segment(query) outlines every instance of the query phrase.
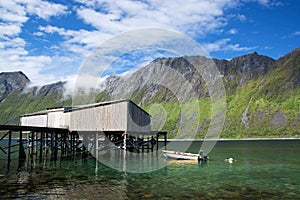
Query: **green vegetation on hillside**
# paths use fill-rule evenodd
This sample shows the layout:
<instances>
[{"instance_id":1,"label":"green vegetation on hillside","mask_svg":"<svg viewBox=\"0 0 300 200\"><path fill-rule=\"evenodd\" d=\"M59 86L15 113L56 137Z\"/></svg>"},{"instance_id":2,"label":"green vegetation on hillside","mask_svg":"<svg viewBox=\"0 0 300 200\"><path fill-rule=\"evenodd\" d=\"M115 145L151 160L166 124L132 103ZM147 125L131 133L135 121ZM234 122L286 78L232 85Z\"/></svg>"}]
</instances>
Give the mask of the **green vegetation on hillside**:
<instances>
[{"instance_id":1,"label":"green vegetation on hillside","mask_svg":"<svg viewBox=\"0 0 300 200\"><path fill-rule=\"evenodd\" d=\"M300 137L300 51L299 49L281 58L269 67L267 72L263 75L250 72L251 78L245 81L245 77L250 77L249 72L245 75L235 72L239 69L238 66L230 66L227 77L224 77L224 83L226 90L226 112L224 124L221 136L223 138L281 137ZM186 136L179 131L191 130L195 130L195 137L203 139L206 135L212 121L220 116L223 110L218 108L222 106L212 102L210 98L204 95L200 95L196 102L192 100L187 103L183 103L178 100L171 91L164 87L150 86L141 87L123 97L130 99L158 118L165 121L162 129L169 132L169 138L176 137L180 133L182 137ZM62 88L49 92L51 88L49 85L49 90L44 89L43 92L33 90L25 92L15 91L7 95L0 103L0 124L19 124L19 115L38 111L53 107L67 106L72 105L72 99L63 100L63 92ZM97 102L111 100L109 92L103 91L93 96L91 103L95 100ZM158 120L152 127L160 128L161 124ZM77 104L81 102L81 98L77 98ZM81 103L87 103L83 98ZM216 109L212 110L213 104Z\"/></svg>"}]
</instances>

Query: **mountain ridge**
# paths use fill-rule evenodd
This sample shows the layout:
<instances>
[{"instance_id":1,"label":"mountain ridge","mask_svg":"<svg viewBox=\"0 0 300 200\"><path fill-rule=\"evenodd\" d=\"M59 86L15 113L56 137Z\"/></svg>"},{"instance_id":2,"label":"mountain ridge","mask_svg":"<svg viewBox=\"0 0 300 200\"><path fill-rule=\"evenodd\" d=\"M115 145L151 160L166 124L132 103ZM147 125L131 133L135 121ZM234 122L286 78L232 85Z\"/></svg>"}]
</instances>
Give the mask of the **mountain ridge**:
<instances>
[{"instance_id":1,"label":"mountain ridge","mask_svg":"<svg viewBox=\"0 0 300 200\"><path fill-rule=\"evenodd\" d=\"M260 55L256 52L236 57L230 60L209 59L201 56L186 56L174 58L157 58L144 67L124 76L112 75L105 80L104 90L96 92L95 101L103 101L124 98L129 98L148 111L153 104L161 103L169 115L164 129L173 134L179 126L179 114L180 110L179 99L192 97L198 99L199 106L202 112L199 123L200 124L197 138L203 138L211 120L209 94L206 83L201 74L188 60L193 60L193 63L201 65L214 63L221 74L226 90L227 111L223 131L221 136L225 138L256 137L300 137L300 118L300 47L275 60L267 56ZM0 124L10 123L17 124L19 114L37 111L49 107L55 107L72 104L72 99L64 97L66 82L59 82L39 87L28 88L30 82L26 75L21 72L16 72L21 78L12 83L10 78L5 79L8 75L0 72ZM6 89L7 83L11 84Z\"/></svg>"}]
</instances>

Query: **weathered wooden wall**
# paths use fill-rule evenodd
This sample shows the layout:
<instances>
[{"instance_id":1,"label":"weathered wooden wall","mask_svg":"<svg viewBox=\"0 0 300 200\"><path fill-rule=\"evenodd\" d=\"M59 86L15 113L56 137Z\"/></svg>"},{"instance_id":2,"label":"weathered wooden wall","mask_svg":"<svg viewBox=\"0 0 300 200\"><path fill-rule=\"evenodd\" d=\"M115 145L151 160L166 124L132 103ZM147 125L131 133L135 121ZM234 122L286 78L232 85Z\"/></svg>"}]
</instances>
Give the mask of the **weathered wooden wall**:
<instances>
[{"instance_id":1,"label":"weathered wooden wall","mask_svg":"<svg viewBox=\"0 0 300 200\"><path fill-rule=\"evenodd\" d=\"M135 104L128 100L122 100L120 101L99 103L66 110L62 108L49 110L33 114L26 115L20 116L21 125L26 126L35 126L57 128L67 128L71 131L122 131L130 133L141 134L150 133L150 115Z\"/></svg>"},{"instance_id":2,"label":"weathered wooden wall","mask_svg":"<svg viewBox=\"0 0 300 200\"><path fill-rule=\"evenodd\" d=\"M69 129L79 131L117 131L126 130L126 122L127 102L121 102L119 103L100 105L94 105L94 106L77 109L70 111L70 124Z\"/></svg>"},{"instance_id":3,"label":"weathered wooden wall","mask_svg":"<svg viewBox=\"0 0 300 200\"><path fill-rule=\"evenodd\" d=\"M60 108L58 109L54 109L46 110L35 113L24 115L20 116L20 125L25 126L34 126L41 127L60 128L68 128L68 124L65 118L64 108Z\"/></svg>"},{"instance_id":4,"label":"weathered wooden wall","mask_svg":"<svg viewBox=\"0 0 300 200\"><path fill-rule=\"evenodd\" d=\"M48 127L55 128L68 128L69 124L67 123L65 119L66 117L65 112L64 114L64 109L62 108L60 109L54 110L50 112L48 112Z\"/></svg>"},{"instance_id":5,"label":"weathered wooden wall","mask_svg":"<svg viewBox=\"0 0 300 200\"><path fill-rule=\"evenodd\" d=\"M26 126L30 126L43 127L47 127L47 113L44 114L32 115L25 116L21 116L20 118L20 122L21 124L19 125Z\"/></svg>"}]
</instances>

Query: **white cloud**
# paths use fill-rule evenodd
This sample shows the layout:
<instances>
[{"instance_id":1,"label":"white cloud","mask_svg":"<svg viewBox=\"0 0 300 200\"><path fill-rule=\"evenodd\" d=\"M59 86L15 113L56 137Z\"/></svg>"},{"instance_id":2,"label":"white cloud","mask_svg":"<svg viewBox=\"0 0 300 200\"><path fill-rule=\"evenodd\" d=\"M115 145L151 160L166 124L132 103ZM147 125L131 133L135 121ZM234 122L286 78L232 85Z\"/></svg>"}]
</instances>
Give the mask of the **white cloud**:
<instances>
[{"instance_id":1,"label":"white cloud","mask_svg":"<svg viewBox=\"0 0 300 200\"><path fill-rule=\"evenodd\" d=\"M64 42L61 43L61 47L78 56L81 56L82 58L86 57L90 53L92 49L98 46L104 41L112 36L111 34L100 32L102 31L89 31L82 29L77 31L71 30L66 30L66 29L48 25L48 26L43 27L43 26L38 27L40 31L36 33L36 35L53 34L58 34L63 37L64 37Z\"/></svg>"},{"instance_id":2,"label":"white cloud","mask_svg":"<svg viewBox=\"0 0 300 200\"><path fill-rule=\"evenodd\" d=\"M237 16L238 18L241 22L245 22L247 19L245 15L238 14Z\"/></svg>"},{"instance_id":3,"label":"white cloud","mask_svg":"<svg viewBox=\"0 0 300 200\"><path fill-rule=\"evenodd\" d=\"M15 48L7 48L4 50L0 49L0 71L23 71L30 79L40 83L46 83L46 81L49 81L49 75L43 77L40 73L43 68L48 65L51 64L52 60L51 57L47 56L30 56L28 52L22 47L13 47ZM18 45L18 42L14 43L13 41L12 47L15 45L17 46L21 44L22 43L21 41Z\"/></svg>"},{"instance_id":4,"label":"white cloud","mask_svg":"<svg viewBox=\"0 0 300 200\"><path fill-rule=\"evenodd\" d=\"M22 71L29 76L30 79L35 81L36 84L44 84L51 80L55 80L55 75L43 75L40 73L52 63L52 57L45 55L31 55L30 50L26 50L27 43L24 38L20 37L24 24L32 17L36 17L47 20L52 16L57 16L65 13L67 8L67 7L63 5L40 0L11 0L7 1L0 1L0 18L2 22L0 24L0 71Z\"/></svg>"},{"instance_id":5,"label":"white cloud","mask_svg":"<svg viewBox=\"0 0 300 200\"><path fill-rule=\"evenodd\" d=\"M266 8L270 8L276 6L281 6L285 4L285 1L281 0L244 0L240 1L243 3L247 3L252 2L257 3Z\"/></svg>"},{"instance_id":6,"label":"white cloud","mask_svg":"<svg viewBox=\"0 0 300 200\"><path fill-rule=\"evenodd\" d=\"M67 6L59 4L53 3L47 1L37 0L29 0L31 1L25 0L20 0L19 3L24 3L26 8L26 11L30 14L36 15L41 18L47 20L51 17L54 16L63 15L61 14L66 14Z\"/></svg>"},{"instance_id":7,"label":"white cloud","mask_svg":"<svg viewBox=\"0 0 300 200\"><path fill-rule=\"evenodd\" d=\"M68 30L55 26L46 26L38 28L40 31L35 33L36 36L43 36L49 34L58 34L64 38L64 41L60 44L61 48L68 51L73 54L77 55L83 59L95 48L108 39L119 33L140 28L154 27L175 29L191 36L197 36L216 31L226 25L227 20L224 14L224 10L235 6L240 2L229 0L221 1L217 0L213 1L205 1L191 0L183 2L178 0L166 1L147 1L143 2L139 1L108 1L78 0L82 5L76 8L77 16L86 23L91 25L97 29L92 31L86 30ZM123 45L127 45L125 41ZM149 41L149 38L144 39Z\"/></svg>"},{"instance_id":8,"label":"white cloud","mask_svg":"<svg viewBox=\"0 0 300 200\"><path fill-rule=\"evenodd\" d=\"M221 1L217 0L213 1L207 1L189 0L183 2L179 0L165 1L160 1L156 0L143 2L137 1L102 1L101 3L98 1L88 1L80 0L79 2L84 3L86 7L80 7L77 11L78 16L84 20L87 23L92 25L99 30L115 34L127 30L144 27L150 27L171 28L182 31L185 33L194 34L204 34L226 25L226 20L224 17L224 10L233 7L238 4L238 1L230 0L225 0Z\"/></svg>"},{"instance_id":9,"label":"white cloud","mask_svg":"<svg viewBox=\"0 0 300 200\"><path fill-rule=\"evenodd\" d=\"M216 31L226 25L227 20L223 13L227 8L231 8L237 5L240 1L225 0L221 1L217 0L211 1L205 1L191 0L183 2L179 0L165 1L130 1L126 0L122 1L114 1L78 0L81 5L75 9L78 17L86 23L91 25L98 30L68 30L55 26L41 26L35 36L44 36L48 34L58 34L65 39L61 44L61 48L79 56L84 57L88 55L90 51L101 44L101 43L117 34L131 30L150 27L167 28L178 30L190 36L197 36ZM149 40L149 38L144 39Z\"/></svg>"},{"instance_id":10,"label":"white cloud","mask_svg":"<svg viewBox=\"0 0 300 200\"><path fill-rule=\"evenodd\" d=\"M21 31L21 26L23 25L18 24L4 23L0 23L0 38L2 38L6 36L12 36L10 37L17 36Z\"/></svg>"},{"instance_id":11,"label":"white cloud","mask_svg":"<svg viewBox=\"0 0 300 200\"><path fill-rule=\"evenodd\" d=\"M13 22L22 23L26 22L28 20L28 16L27 18L25 11L17 12L14 10L4 9L6 8L0 7L1 15L1 19L5 21Z\"/></svg>"},{"instance_id":12,"label":"white cloud","mask_svg":"<svg viewBox=\"0 0 300 200\"><path fill-rule=\"evenodd\" d=\"M44 35L43 32L34 32L33 35L36 36L43 36Z\"/></svg>"},{"instance_id":13,"label":"white cloud","mask_svg":"<svg viewBox=\"0 0 300 200\"><path fill-rule=\"evenodd\" d=\"M230 41L230 39L222 39L220 40L219 40L213 43L207 43L202 45L208 52L219 51L223 48L222 47Z\"/></svg>"},{"instance_id":14,"label":"white cloud","mask_svg":"<svg viewBox=\"0 0 300 200\"><path fill-rule=\"evenodd\" d=\"M87 93L90 91L96 90L100 91L104 89L105 85L105 81L107 77L108 76L102 77L98 77L86 75L79 75L75 74L77 75L69 75L62 78L62 80L67 81L67 82L64 86L64 98L68 98L68 97L73 95L77 93L78 91L82 91Z\"/></svg>"},{"instance_id":15,"label":"white cloud","mask_svg":"<svg viewBox=\"0 0 300 200\"><path fill-rule=\"evenodd\" d=\"M79 16L83 19L86 23L91 24L97 28L97 29L102 31L103 32L110 33L115 34L113 33L118 33L122 31L126 30L126 27L120 23L113 21L121 17L114 14L104 14L96 11L92 9L78 9L77 11Z\"/></svg>"},{"instance_id":16,"label":"white cloud","mask_svg":"<svg viewBox=\"0 0 300 200\"><path fill-rule=\"evenodd\" d=\"M255 49L258 47L243 47L239 45L241 44L230 44L228 43L232 40L228 38L224 39L222 39L217 41L213 43L209 43L203 44L203 47L209 52L226 51L250 51Z\"/></svg>"},{"instance_id":17,"label":"white cloud","mask_svg":"<svg viewBox=\"0 0 300 200\"><path fill-rule=\"evenodd\" d=\"M241 44L230 44L225 47L224 48L225 51L249 51L253 50L257 48L257 46L255 47L243 47L239 45Z\"/></svg>"},{"instance_id":18,"label":"white cloud","mask_svg":"<svg viewBox=\"0 0 300 200\"><path fill-rule=\"evenodd\" d=\"M14 36L19 34L24 23L28 21L29 19L28 15L34 15L46 20L50 17L60 15L66 13L67 7L63 5L59 4L51 3L46 1L36 0L11 0L7 1L0 1L0 19L5 22L0 23L0 30L1 36L5 35L10 36Z\"/></svg>"},{"instance_id":19,"label":"white cloud","mask_svg":"<svg viewBox=\"0 0 300 200\"><path fill-rule=\"evenodd\" d=\"M228 33L234 35L238 33L238 30L234 28L233 28L229 30Z\"/></svg>"},{"instance_id":20,"label":"white cloud","mask_svg":"<svg viewBox=\"0 0 300 200\"><path fill-rule=\"evenodd\" d=\"M227 9L234 8L242 2L253 1L257 2L265 6L279 4L279 1L263 0L189 0L185 1L179 0L169 0L135 1L123 0L119 1L101 0L75 0L80 4L73 4L71 10L76 13L78 20L81 20L78 27L73 30L64 27L60 27L54 23L49 23L53 17L69 14L68 7L62 4L43 0L5 0L0 2L0 16L1 20L0 27L0 63L2 67L0 70L23 70L31 79L36 81L43 80L44 82L62 79L66 75L57 73L52 70L50 75L42 75L48 69L59 69L62 65L65 68L78 67L85 57L89 55L91 51L110 38L118 34L131 30L150 27L153 28L167 28L174 29L193 37L203 37L209 33L218 32L222 31L227 24L233 18L226 13ZM25 47L30 46L25 39L20 37L25 23L32 19L35 20L46 20L49 25L41 25L36 32L32 33L36 39L47 40L50 35L59 38L53 45L50 39L48 48L50 53L46 55L40 54L33 55L30 49ZM212 51L248 51L256 47L244 47L239 44L230 44L230 39L223 39L206 45L207 50ZM151 35L144 36L142 34L138 40L144 40L146 44L151 42ZM242 22L246 20L246 15L238 14L233 16ZM230 29L229 34L236 34L238 29ZM127 46L129 42L123 41L122 45ZM86 25L81 25L82 21Z\"/></svg>"},{"instance_id":21,"label":"white cloud","mask_svg":"<svg viewBox=\"0 0 300 200\"><path fill-rule=\"evenodd\" d=\"M293 36L300 36L300 31L297 31L291 34Z\"/></svg>"},{"instance_id":22,"label":"white cloud","mask_svg":"<svg viewBox=\"0 0 300 200\"><path fill-rule=\"evenodd\" d=\"M5 21L8 22L13 22L22 23L26 22L29 18L26 16L26 12L24 6L19 3L18 1L11 0L9 1L1 1L0 4L0 18Z\"/></svg>"},{"instance_id":23,"label":"white cloud","mask_svg":"<svg viewBox=\"0 0 300 200\"><path fill-rule=\"evenodd\" d=\"M258 3L266 7L280 6L284 4L282 1L274 0L257 0Z\"/></svg>"},{"instance_id":24,"label":"white cloud","mask_svg":"<svg viewBox=\"0 0 300 200\"><path fill-rule=\"evenodd\" d=\"M136 29L152 27L157 28L168 28L177 30L191 36L195 36L204 35L211 32L217 31L222 28L227 24L227 19L224 15L224 11L235 6L240 2L237 0L218 0L208 1L190 0L183 2L179 0L165 1L130 1L126 0L122 1L108 1L86 0L78 0L81 5L74 9L80 19L87 24L92 26L97 30L67 30L63 28L55 26L43 26L39 27L39 32L34 33L37 36L45 36L48 34L56 34L61 35L64 41L60 45L61 48L73 54L83 58L89 54L92 50L108 39L123 32ZM151 35L148 35L147 38L143 36L138 36L140 41L151 42ZM122 41L122 45L127 46L129 41ZM169 41L168 37L165 41Z\"/></svg>"},{"instance_id":25,"label":"white cloud","mask_svg":"<svg viewBox=\"0 0 300 200\"><path fill-rule=\"evenodd\" d=\"M15 37L17 38L9 39L5 39L7 40L3 39L0 43L1 47L1 49L8 48L24 48L26 44L26 42L24 41L25 40L19 37Z\"/></svg>"}]
</instances>

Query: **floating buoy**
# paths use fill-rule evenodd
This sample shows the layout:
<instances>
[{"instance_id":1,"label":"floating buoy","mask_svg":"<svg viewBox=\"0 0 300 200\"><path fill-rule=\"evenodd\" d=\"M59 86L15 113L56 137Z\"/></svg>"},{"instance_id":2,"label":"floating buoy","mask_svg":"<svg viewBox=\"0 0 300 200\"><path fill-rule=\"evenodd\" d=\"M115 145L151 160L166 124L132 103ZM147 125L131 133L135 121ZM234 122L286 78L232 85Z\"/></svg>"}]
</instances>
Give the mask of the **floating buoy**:
<instances>
[{"instance_id":1,"label":"floating buoy","mask_svg":"<svg viewBox=\"0 0 300 200\"><path fill-rule=\"evenodd\" d=\"M235 160L234 159L230 157L231 158L225 159L226 162L233 163Z\"/></svg>"}]
</instances>

